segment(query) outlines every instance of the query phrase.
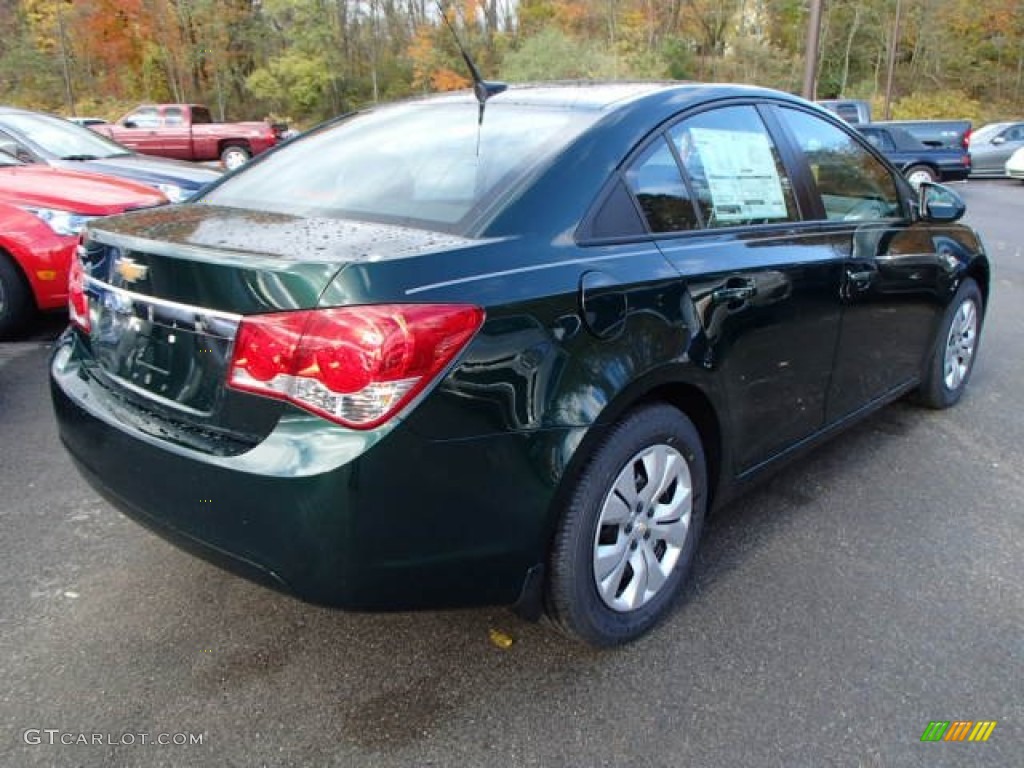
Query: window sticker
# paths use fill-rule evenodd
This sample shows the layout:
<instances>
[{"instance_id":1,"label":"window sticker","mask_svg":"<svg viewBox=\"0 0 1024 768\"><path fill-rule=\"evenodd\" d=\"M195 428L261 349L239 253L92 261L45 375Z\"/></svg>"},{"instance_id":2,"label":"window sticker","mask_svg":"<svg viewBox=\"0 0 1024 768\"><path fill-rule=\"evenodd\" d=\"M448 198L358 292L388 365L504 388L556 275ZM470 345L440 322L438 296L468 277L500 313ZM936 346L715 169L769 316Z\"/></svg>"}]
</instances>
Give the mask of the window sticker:
<instances>
[{"instance_id":1,"label":"window sticker","mask_svg":"<svg viewBox=\"0 0 1024 768\"><path fill-rule=\"evenodd\" d=\"M704 170L715 217L718 222L778 219L788 219L788 214L783 189L768 137L765 134L693 127L690 131Z\"/></svg>"}]
</instances>

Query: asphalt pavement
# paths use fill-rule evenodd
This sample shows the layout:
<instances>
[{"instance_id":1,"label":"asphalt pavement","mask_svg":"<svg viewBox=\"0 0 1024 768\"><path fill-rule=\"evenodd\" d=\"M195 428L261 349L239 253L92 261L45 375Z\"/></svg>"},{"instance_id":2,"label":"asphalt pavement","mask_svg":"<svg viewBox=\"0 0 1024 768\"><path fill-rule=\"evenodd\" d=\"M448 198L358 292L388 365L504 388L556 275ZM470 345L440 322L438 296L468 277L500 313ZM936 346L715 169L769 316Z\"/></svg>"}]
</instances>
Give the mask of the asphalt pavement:
<instances>
[{"instance_id":1,"label":"asphalt pavement","mask_svg":"<svg viewBox=\"0 0 1024 768\"><path fill-rule=\"evenodd\" d=\"M522 622L503 609L383 615L346 614L309 606L231 576L176 550L111 509L78 478L57 439L46 387L47 350L61 323L46 322L29 341L0 344L0 766L532 766L787 766L1024 766L1024 413L1024 237L1024 184L987 180L957 186L969 204L968 220L983 232L994 265L993 296L974 377L961 405L945 412L923 411L903 402L890 406L725 509L710 522L690 586L674 615L653 634L622 650L599 652L574 645L544 626ZM986 743L921 743L924 728L933 721L997 721ZM494 643L492 629L505 634L512 645Z\"/></svg>"}]
</instances>

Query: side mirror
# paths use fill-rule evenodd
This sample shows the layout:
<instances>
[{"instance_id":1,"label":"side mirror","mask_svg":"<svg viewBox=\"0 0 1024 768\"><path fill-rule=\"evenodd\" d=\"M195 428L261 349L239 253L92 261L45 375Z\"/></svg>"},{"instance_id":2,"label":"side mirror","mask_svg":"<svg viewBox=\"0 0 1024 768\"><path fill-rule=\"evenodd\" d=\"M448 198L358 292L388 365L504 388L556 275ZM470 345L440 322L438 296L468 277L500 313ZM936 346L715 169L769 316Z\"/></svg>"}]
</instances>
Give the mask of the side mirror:
<instances>
[{"instance_id":1,"label":"side mirror","mask_svg":"<svg viewBox=\"0 0 1024 768\"><path fill-rule=\"evenodd\" d=\"M931 222L942 223L955 222L963 216L966 210L966 206L962 199L957 193L945 186L930 182L922 182L918 189L918 209L921 219Z\"/></svg>"},{"instance_id":2,"label":"side mirror","mask_svg":"<svg viewBox=\"0 0 1024 768\"><path fill-rule=\"evenodd\" d=\"M992 139L990 143L993 145L1001 145L1005 143L1006 139L1002 136L997 136Z\"/></svg>"},{"instance_id":3,"label":"side mirror","mask_svg":"<svg viewBox=\"0 0 1024 768\"><path fill-rule=\"evenodd\" d=\"M126 120L121 124L125 128L133 129L138 128L138 124L132 120Z\"/></svg>"}]
</instances>

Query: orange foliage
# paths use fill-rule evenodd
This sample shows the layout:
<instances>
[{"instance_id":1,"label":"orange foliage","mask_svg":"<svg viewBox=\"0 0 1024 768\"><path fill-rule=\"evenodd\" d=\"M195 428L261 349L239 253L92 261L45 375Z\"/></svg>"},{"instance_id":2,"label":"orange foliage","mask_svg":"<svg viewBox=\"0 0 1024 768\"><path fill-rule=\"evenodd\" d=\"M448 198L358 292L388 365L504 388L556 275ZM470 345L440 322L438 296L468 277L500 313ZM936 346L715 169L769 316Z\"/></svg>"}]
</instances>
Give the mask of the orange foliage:
<instances>
[{"instance_id":1,"label":"orange foliage","mask_svg":"<svg viewBox=\"0 0 1024 768\"><path fill-rule=\"evenodd\" d=\"M458 73L446 68L442 68L431 74L430 81L434 90L443 92L464 89L470 87L471 81Z\"/></svg>"},{"instance_id":2,"label":"orange foliage","mask_svg":"<svg viewBox=\"0 0 1024 768\"><path fill-rule=\"evenodd\" d=\"M87 59L100 65L108 90L117 96L124 96L130 85L127 81L133 72L137 72L142 66L144 45L145 41L153 39L152 17L143 6L142 0L94 0L77 8L77 21L80 26L80 34L76 35L76 41L80 51Z\"/></svg>"}]
</instances>

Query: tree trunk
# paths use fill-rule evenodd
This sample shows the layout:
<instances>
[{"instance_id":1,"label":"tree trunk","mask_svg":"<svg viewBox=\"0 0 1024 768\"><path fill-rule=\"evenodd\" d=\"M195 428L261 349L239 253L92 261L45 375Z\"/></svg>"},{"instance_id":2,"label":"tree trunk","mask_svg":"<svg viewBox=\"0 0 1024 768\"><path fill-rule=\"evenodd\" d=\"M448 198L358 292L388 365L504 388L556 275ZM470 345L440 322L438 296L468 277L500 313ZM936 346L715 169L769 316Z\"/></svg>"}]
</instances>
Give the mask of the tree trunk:
<instances>
[{"instance_id":1,"label":"tree trunk","mask_svg":"<svg viewBox=\"0 0 1024 768\"><path fill-rule=\"evenodd\" d=\"M845 96L848 83L850 64L850 60L853 42L859 27L860 19L860 4L854 5L854 18L847 39L843 62L843 66L839 92L839 96Z\"/></svg>"}]
</instances>

